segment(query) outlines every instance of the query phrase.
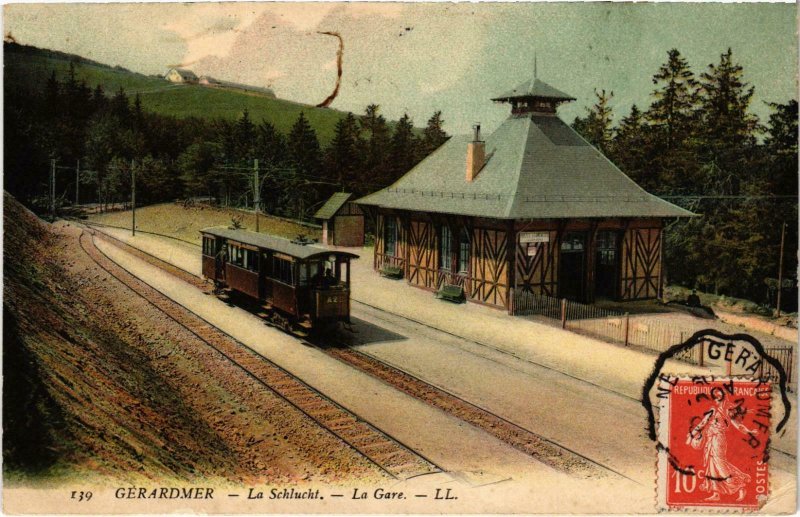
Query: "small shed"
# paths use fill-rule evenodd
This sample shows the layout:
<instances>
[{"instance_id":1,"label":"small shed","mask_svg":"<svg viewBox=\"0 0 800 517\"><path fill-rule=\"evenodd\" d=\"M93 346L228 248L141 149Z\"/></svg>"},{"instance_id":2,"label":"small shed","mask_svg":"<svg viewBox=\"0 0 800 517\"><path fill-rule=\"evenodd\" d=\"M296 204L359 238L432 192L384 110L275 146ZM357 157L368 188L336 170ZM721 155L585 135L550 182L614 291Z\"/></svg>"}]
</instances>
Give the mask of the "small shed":
<instances>
[{"instance_id":1,"label":"small shed","mask_svg":"<svg viewBox=\"0 0 800 517\"><path fill-rule=\"evenodd\" d=\"M361 207L351 201L352 193L339 192L332 195L324 205L314 215L315 219L321 220L323 229L322 238L323 244L328 245L348 247L361 247L364 243L364 212Z\"/></svg>"}]
</instances>

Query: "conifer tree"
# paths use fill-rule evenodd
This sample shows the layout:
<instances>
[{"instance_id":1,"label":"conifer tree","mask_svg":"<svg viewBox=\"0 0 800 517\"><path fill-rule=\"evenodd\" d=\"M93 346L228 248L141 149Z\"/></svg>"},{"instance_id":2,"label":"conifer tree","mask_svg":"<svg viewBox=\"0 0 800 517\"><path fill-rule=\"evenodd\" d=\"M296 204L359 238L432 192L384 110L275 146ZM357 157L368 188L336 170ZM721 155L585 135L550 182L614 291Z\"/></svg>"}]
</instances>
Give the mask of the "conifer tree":
<instances>
[{"instance_id":1,"label":"conifer tree","mask_svg":"<svg viewBox=\"0 0 800 517\"><path fill-rule=\"evenodd\" d=\"M691 134L696 107L698 83L686 60L677 49L671 49L668 53L668 60L659 69L651 80L658 87L651 93L654 99L647 112L647 119L653 127L657 137L663 138L664 146L668 151L679 145Z\"/></svg>"},{"instance_id":2,"label":"conifer tree","mask_svg":"<svg viewBox=\"0 0 800 517\"><path fill-rule=\"evenodd\" d=\"M391 142L391 133L385 119L379 112L380 106L376 104L370 104L365 110L365 115L359 120L364 140L363 178L370 186L364 190L370 191L389 183L390 170L389 161Z\"/></svg>"},{"instance_id":3,"label":"conifer tree","mask_svg":"<svg viewBox=\"0 0 800 517\"><path fill-rule=\"evenodd\" d=\"M651 145L651 131L642 113L635 103L628 116L622 118L616 130L610 150L609 158L632 179L647 190L653 189L657 179L652 174L648 174L649 152Z\"/></svg>"},{"instance_id":4,"label":"conifer tree","mask_svg":"<svg viewBox=\"0 0 800 517\"><path fill-rule=\"evenodd\" d=\"M586 108L587 114L584 118L576 117L572 125L575 130L583 136L586 140L605 154L609 152L613 136L613 111L609 104L614 95L613 91L607 93L605 89L599 91L595 89L596 103L590 108Z\"/></svg>"},{"instance_id":5,"label":"conifer tree","mask_svg":"<svg viewBox=\"0 0 800 517\"><path fill-rule=\"evenodd\" d=\"M423 136L421 144L421 151L425 157L434 151L447 141L449 137L446 132L442 129L443 121L441 117L442 113L441 111L436 111L427 122L427 125L423 132Z\"/></svg>"},{"instance_id":6,"label":"conifer tree","mask_svg":"<svg viewBox=\"0 0 800 517\"><path fill-rule=\"evenodd\" d=\"M361 143L359 126L353 114L349 112L346 117L339 120L336 124L334 137L327 151L326 162L326 175L330 180L334 181L344 188L352 190L356 186L357 174L361 167L360 158Z\"/></svg>"},{"instance_id":7,"label":"conifer tree","mask_svg":"<svg viewBox=\"0 0 800 517\"><path fill-rule=\"evenodd\" d=\"M395 180L407 172L417 163L418 145L417 139L413 133L413 123L408 114L404 114L395 126L391 141L390 155L391 169L391 173L390 182Z\"/></svg>"}]
</instances>

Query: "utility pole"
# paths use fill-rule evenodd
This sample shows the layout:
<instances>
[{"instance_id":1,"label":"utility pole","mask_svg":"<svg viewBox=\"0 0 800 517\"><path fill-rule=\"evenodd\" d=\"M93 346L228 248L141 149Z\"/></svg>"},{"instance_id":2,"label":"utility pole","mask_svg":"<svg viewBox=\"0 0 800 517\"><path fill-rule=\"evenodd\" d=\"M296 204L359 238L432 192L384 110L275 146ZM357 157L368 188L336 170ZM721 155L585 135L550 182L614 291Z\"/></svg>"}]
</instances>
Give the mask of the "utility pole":
<instances>
[{"instance_id":1,"label":"utility pole","mask_svg":"<svg viewBox=\"0 0 800 517\"><path fill-rule=\"evenodd\" d=\"M55 197L55 185L56 163L56 159L51 159L50 185L50 199L51 217L51 221L55 221L56 216Z\"/></svg>"},{"instance_id":2,"label":"utility pole","mask_svg":"<svg viewBox=\"0 0 800 517\"><path fill-rule=\"evenodd\" d=\"M135 164L135 160L131 160L131 173L132 189L131 193L132 215L132 236L135 236L135 231L136 219L135 215L136 207L136 181Z\"/></svg>"},{"instance_id":3,"label":"utility pole","mask_svg":"<svg viewBox=\"0 0 800 517\"><path fill-rule=\"evenodd\" d=\"M75 189L75 205L77 206L79 202L79 190L80 168L80 160L77 160L76 168Z\"/></svg>"},{"instance_id":4,"label":"utility pole","mask_svg":"<svg viewBox=\"0 0 800 517\"><path fill-rule=\"evenodd\" d=\"M256 226L256 232L259 232L259 219L260 197L259 172L258 163L258 159L254 159L254 179L253 177L254 185L254 206Z\"/></svg>"},{"instance_id":5,"label":"utility pole","mask_svg":"<svg viewBox=\"0 0 800 517\"><path fill-rule=\"evenodd\" d=\"M783 264L784 246L785 238L786 222L783 222L782 228L780 248L779 264L778 279L777 304L777 312L776 317L780 317L781 311L781 300L782 282Z\"/></svg>"}]
</instances>

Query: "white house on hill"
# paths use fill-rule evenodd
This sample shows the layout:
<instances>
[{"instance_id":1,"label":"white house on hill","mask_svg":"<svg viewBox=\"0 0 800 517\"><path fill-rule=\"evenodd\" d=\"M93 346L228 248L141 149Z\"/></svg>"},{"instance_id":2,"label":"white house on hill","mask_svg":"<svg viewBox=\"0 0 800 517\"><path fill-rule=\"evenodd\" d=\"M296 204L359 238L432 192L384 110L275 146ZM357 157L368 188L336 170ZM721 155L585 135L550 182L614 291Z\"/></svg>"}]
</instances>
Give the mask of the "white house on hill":
<instances>
[{"instance_id":1,"label":"white house on hill","mask_svg":"<svg viewBox=\"0 0 800 517\"><path fill-rule=\"evenodd\" d=\"M170 68L164 77L169 81L175 83L191 83L193 84L198 82L198 78L192 71L184 69L178 68Z\"/></svg>"}]
</instances>

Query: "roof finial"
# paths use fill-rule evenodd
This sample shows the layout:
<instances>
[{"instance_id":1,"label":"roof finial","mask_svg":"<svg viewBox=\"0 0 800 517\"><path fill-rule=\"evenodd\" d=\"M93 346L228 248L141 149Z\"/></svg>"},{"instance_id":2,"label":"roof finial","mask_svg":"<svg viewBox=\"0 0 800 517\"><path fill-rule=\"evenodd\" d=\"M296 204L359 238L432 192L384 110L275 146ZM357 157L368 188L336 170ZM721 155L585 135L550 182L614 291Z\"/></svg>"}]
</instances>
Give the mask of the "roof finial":
<instances>
[{"instance_id":1,"label":"roof finial","mask_svg":"<svg viewBox=\"0 0 800 517\"><path fill-rule=\"evenodd\" d=\"M534 80L538 78L537 61L537 54L535 51L534 56Z\"/></svg>"}]
</instances>

